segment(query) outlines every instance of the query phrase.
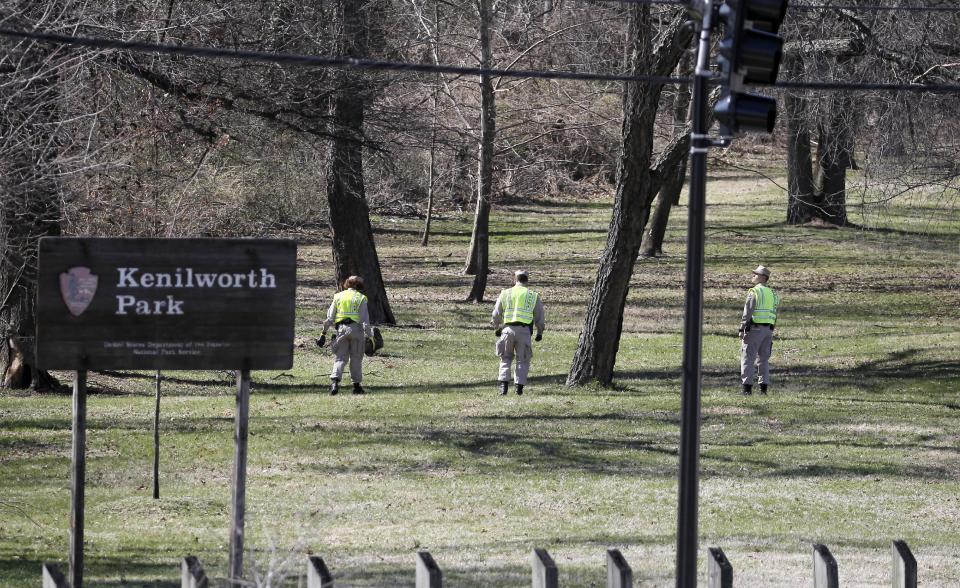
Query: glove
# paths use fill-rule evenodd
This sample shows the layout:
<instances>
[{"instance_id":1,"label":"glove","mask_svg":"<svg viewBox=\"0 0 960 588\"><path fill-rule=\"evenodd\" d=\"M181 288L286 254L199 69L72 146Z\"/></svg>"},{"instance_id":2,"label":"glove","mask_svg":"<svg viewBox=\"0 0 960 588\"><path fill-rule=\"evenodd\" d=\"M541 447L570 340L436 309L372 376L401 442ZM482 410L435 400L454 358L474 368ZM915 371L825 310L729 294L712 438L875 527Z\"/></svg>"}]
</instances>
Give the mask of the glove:
<instances>
[{"instance_id":1,"label":"glove","mask_svg":"<svg viewBox=\"0 0 960 588\"><path fill-rule=\"evenodd\" d=\"M325 346L326 340L326 333L322 334L320 338L316 340L316 345L321 348Z\"/></svg>"},{"instance_id":2,"label":"glove","mask_svg":"<svg viewBox=\"0 0 960 588\"><path fill-rule=\"evenodd\" d=\"M502 335L502 328L498 328L495 330L495 334L498 338L499 337Z\"/></svg>"},{"instance_id":3,"label":"glove","mask_svg":"<svg viewBox=\"0 0 960 588\"><path fill-rule=\"evenodd\" d=\"M538 332L535 337L535 341L539 342L540 341L542 340L542 336L543 336L542 332Z\"/></svg>"}]
</instances>

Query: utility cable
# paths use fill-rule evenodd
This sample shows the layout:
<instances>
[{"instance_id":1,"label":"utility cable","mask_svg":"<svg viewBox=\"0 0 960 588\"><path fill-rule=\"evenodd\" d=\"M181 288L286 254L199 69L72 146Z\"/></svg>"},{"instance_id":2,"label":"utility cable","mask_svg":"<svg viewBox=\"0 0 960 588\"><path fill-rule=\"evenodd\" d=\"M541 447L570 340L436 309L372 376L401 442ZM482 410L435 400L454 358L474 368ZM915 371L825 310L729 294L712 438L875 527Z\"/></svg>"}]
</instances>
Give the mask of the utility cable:
<instances>
[{"instance_id":1,"label":"utility cable","mask_svg":"<svg viewBox=\"0 0 960 588\"><path fill-rule=\"evenodd\" d=\"M831 5L827 4L817 5L798 4L800 5L788 5L788 10L824 10L828 9L835 10L867 11L876 12L892 11L913 12L960 12L960 6L895 6L873 5Z\"/></svg>"},{"instance_id":2,"label":"utility cable","mask_svg":"<svg viewBox=\"0 0 960 588\"><path fill-rule=\"evenodd\" d=\"M233 60L318 67L334 67L367 70L379 70L428 73L443 73L476 76L498 76L518 78L557 79L595 81L640 82L651 84L691 84L693 79L686 77L677 77L534 70L520 70L409 63L340 57L326 57L300 54L278 53L163 44L72 36L50 33L21 31L0 28L0 36L19 38L100 49L120 49L143 53L161 53L173 55L233 59ZM843 83L837 82L781 81L764 87L795 89L872 91L943 93L960 93L960 85L944 84Z\"/></svg>"},{"instance_id":3,"label":"utility cable","mask_svg":"<svg viewBox=\"0 0 960 588\"><path fill-rule=\"evenodd\" d=\"M555 71L520 70L412 63L341 57L326 57L300 54L278 53L244 50L237 50L164 44L73 36L49 33L18 31L0 27L0 36L16 37L62 44L102 49L119 49L145 53L161 53L173 55L222 58L235 60L321 67L337 67L366 70L379 70L466 75L480 75L525 78L561 79L601 81L643 82L665 84L679 84L690 83L689 78L637 75Z\"/></svg>"},{"instance_id":4,"label":"utility cable","mask_svg":"<svg viewBox=\"0 0 960 588\"><path fill-rule=\"evenodd\" d=\"M667 5L682 6L689 6L689 0L580 0L587 3L592 3L605 2L610 3L633 4Z\"/></svg>"},{"instance_id":5,"label":"utility cable","mask_svg":"<svg viewBox=\"0 0 960 588\"><path fill-rule=\"evenodd\" d=\"M779 81L766 87L782 88L786 89L841 90L876 91L946 93L960 93L960 84L932 84L928 85L918 84L872 83L815 82L805 81Z\"/></svg>"},{"instance_id":6,"label":"utility cable","mask_svg":"<svg viewBox=\"0 0 960 588\"><path fill-rule=\"evenodd\" d=\"M787 10L811 11L816 10L848 10L882 12L902 11L907 12L960 12L960 6L950 5L894 6L889 5L821 4L788 4ZM687 0L582 0L588 2L603 2L627 4L676 5L686 6L690 4Z\"/></svg>"}]
</instances>

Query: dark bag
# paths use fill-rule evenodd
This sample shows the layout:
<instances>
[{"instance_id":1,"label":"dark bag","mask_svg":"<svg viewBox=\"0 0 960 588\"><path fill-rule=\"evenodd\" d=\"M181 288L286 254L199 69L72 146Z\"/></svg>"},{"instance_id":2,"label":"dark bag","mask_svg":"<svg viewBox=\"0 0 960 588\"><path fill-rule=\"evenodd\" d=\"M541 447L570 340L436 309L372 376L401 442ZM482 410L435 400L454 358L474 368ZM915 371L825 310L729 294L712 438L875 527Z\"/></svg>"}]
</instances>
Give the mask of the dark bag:
<instances>
[{"instance_id":1,"label":"dark bag","mask_svg":"<svg viewBox=\"0 0 960 588\"><path fill-rule=\"evenodd\" d=\"M368 356L372 356L380 349L384 347L384 341L380 329L374 326L373 331L373 338L367 337L365 341L365 348L364 353Z\"/></svg>"}]
</instances>

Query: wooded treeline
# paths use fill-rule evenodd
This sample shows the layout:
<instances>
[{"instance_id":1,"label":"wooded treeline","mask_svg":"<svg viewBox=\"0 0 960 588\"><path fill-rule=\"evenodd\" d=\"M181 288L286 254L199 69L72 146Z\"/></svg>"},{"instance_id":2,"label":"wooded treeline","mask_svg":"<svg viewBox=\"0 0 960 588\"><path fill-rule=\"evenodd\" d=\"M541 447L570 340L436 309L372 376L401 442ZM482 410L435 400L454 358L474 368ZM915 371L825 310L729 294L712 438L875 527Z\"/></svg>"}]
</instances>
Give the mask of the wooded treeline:
<instances>
[{"instance_id":1,"label":"wooded treeline","mask_svg":"<svg viewBox=\"0 0 960 588\"><path fill-rule=\"evenodd\" d=\"M32 364L37 239L44 235L198 236L259 235L317 225L328 225L335 268L330 285L355 272L366 279L374 321L395 322L376 252L371 212L424 216L426 246L433 208L473 208L476 219L470 249L464 252L464 271L475 276L468 300L485 301L490 219L500 203L544 197L614 194L610 229L568 383L612 382L626 298L637 256L660 254L667 218L680 197L688 149L689 87L635 83L389 72L282 65L260 62L77 48L0 36L0 297L0 368L4 386L48 388L53 382ZM3 28L171 44L504 69L690 75L690 18L678 7L634 3L465 0L336 0L306 3L289 0L133 0L116 4L67 0L4 0L0 5ZM735 160L738 146L752 146L789 171L783 218L790 225L817 219L842 226L849 222L844 204L852 198L894 197L916 187L934 187L955 195L960 166L957 94L780 90L780 130L771 138L744 138L720 159ZM783 79L957 84L960 79L960 13L831 10L789 11L783 34L788 40ZM847 169L860 169L858 184L848 186Z\"/></svg>"}]
</instances>

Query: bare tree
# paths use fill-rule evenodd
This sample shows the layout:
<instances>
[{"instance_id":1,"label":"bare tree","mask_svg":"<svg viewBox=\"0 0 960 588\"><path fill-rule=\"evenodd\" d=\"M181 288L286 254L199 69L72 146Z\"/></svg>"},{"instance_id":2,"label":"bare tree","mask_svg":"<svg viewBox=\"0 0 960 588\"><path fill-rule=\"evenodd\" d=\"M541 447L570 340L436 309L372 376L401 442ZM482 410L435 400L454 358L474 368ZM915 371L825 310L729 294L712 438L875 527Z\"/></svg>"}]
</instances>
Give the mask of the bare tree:
<instances>
[{"instance_id":1,"label":"bare tree","mask_svg":"<svg viewBox=\"0 0 960 588\"><path fill-rule=\"evenodd\" d=\"M377 145L366 133L366 111L384 85L383 79L351 72L279 67L247 62L218 63L207 59L161 58L149 55L117 53L103 60L128 77L116 84L129 92L156 92L162 94L160 114L152 121L164 137L157 162L133 161L123 181L129 187L150 186L151 190L130 190L120 199L141 198L130 210L154 206L164 235L241 233L262 230L258 217L269 216L282 222L289 209L318 210L306 198L316 199L317 180L325 178L336 282L354 273L366 278L372 321L390 323L394 320L382 279L365 192L364 151ZM380 7L347 0L334 6L315 5L304 8L293 2L272 2L267 13L240 5L227 13L215 3L166 3L160 11L148 4L141 13L122 11L111 16L114 30L135 32L150 29L144 21L128 20L130 14L150 14L176 42L262 50L368 56L372 38L378 44ZM136 227L107 225L100 232L141 233ZM235 163L215 169L209 164L221 152ZM101 193L110 194L108 187L125 174L102 179ZM139 196L148 192L155 195L153 204ZM301 182L285 182L287 175L303 178ZM136 111L127 117L136 121L143 115ZM306 178L314 166L324 170ZM158 167L155 180L151 182L151 169ZM297 205L289 205L297 193ZM191 27L177 26L187 20Z\"/></svg>"},{"instance_id":2,"label":"bare tree","mask_svg":"<svg viewBox=\"0 0 960 588\"><path fill-rule=\"evenodd\" d=\"M686 173L686 156L680 158L673 170L667 170L655 202L655 206L649 221L649 228L644 235L640 255L646 257L655 257L662 254L662 246L671 210L674 205L678 204ZM689 118L688 113L691 100L691 91L688 85L678 85L673 102L673 123L675 136L689 134ZM677 74L688 77L692 71L692 54L687 53L681 61Z\"/></svg>"},{"instance_id":3,"label":"bare tree","mask_svg":"<svg viewBox=\"0 0 960 588\"><path fill-rule=\"evenodd\" d=\"M855 166L853 153L854 147L854 120L857 114L857 109L850 94L834 94L827 103L826 115L820 122L818 133L819 137L816 156L815 188L820 203L818 216L834 225L843 226L847 224L846 205L846 170Z\"/></svg>"},{"instance_id":4,"label":"bare tree","mask_svg":"<svg viewBox=\"0 0 960 588\"><path fill-rule=\"evenodd\" d=\"M439 101L438 90L434 90L432 98L432 117L431 132L428 163L427 168L428 175L427 182L427 202L425 214L424 227L420 245L426 247L429 242L434 205L437 170L436 166L437 152L437 121L439 106ZM439 17L436 22L439 27Z\"/></svg>"},{"instance_id":5,"label":"bare tree","mask_svg":"<svg viewBox=\"0 0 960 588\"><path fill-rule=\"evenodd\" d=\"M396 323L388 302L377 253L365 193L363 171L363 128L365 104L363 81L346 72L341 72L341 82L333 99L332 116L337 132L330 149L330 169L328 173L328 197L334 262L338 285L351 275L359 275L364 278L369 302L370 319L376 323ZM337 47L341 55L357 58L366 57L370 10L361 0L340 0L338 6L341 19L341 31Z\"/></svg>"},{"instance_id":6,"label":"bare tree","mask_svg":"<svg viewBox=\"0 0 960 588\"><path fill-rule=\"evenodd\" d=\"M785 97L783 110L786 114L788 183L787 224L795 225L805 223L818 215L816 208L818 196L814 186L811 145L811 134L807 124L807 100L802 94L788 93Z\"/></svg>"},{"instance_id":7,"label":"bare tree","mask_svg":"<svg viewBox=\"0 0 960 588\"><path fill-rule=\"evenodd\" d=\"M942 137L956 127L955 118L943 114L957 111L956 101L917 93L902 95L877 92L840 90L831 92L791 91L785 97L788 185L787 224L800 224L816 218L840 226L848 224L849 170L864 167L859 177L869 180L870 200L877 200L877 192L888 192L891 198L922 185L940 185L951 176L949 159L957 154ZM867 19L862 12L845 9L830 9L791 21L788 36L793 39L785 48L785 67L790 77L849 82L863 81L918 84L955 81L960 78L960 49L941 40L956 37L960 21L930 12L879 12ZM862 199L866 198L866 182L857 189Z\"/></svg>"},{"instance_id":8,"label":"bare tree","mask_svg":"<svg viewBox=\"0 0 960 588\"><path fill-rule=\"evenodd\" d=\"M36 300L39 238L60 234L61 187L71 146L68 129L63 124L65 103L75 90L73 83L82 61L62 48L3 37L0 41L0 264L0 373L3 387L46 389L56 385L56 380L37 367L35 354ZM65 8L56 2L43 3L19 2L4 7L0 13L0 23L19 28L42 27L55 30L67 21Z\"/></svg>"},{"instance_id":9,"label":"bare tree","mask_svg":"<svg viewBox=\"0 0 960 588\"><path fill-rule=\"evenodd\" d=\"M464 272L475 275L467 301L479 302L483 300L489 268L489 222L493 185L493 163L496 128L496 107L492 80L490 74L483 74L480 81L481 99L481 110L480 157L478 169L478 183L476 213L468 257L468 263ZM492 17L491 0L478 0L479 24L481 52L481 67L488 70L492 65L492 46L490 36L490 29Z\"/></svg>"},{"instance_id":10,"label":"bare tree","mask_svg":"<svg viewBox=\"0 0 960 588\"><path fill-rule=\"evenodd\" d=\"M613 212L606 246L602 255L580 339L567 380L567 385L578 385L594 380L606 385L611 383L622 329L623 313L649 207L654 196L651 165L653 153L654 126L662 84L627 83L624 90L623 111L623 149L618 168L618 180ZM685 15L677 14L661 33L654 48L655 27L648 5L638 4L630 7L629 42L629 70L636 75L666 75L674 69L690 38Z\"/></svg>"}]
</instances>

